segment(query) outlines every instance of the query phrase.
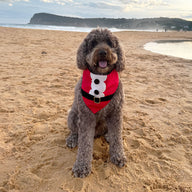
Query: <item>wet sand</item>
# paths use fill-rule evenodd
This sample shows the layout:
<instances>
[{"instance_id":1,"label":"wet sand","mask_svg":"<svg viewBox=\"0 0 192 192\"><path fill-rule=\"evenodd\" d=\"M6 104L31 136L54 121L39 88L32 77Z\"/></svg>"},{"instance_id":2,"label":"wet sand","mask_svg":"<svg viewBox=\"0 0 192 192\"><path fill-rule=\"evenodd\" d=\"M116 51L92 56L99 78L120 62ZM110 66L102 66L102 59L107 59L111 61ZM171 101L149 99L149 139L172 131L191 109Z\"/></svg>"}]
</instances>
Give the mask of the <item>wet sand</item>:
<instances>
[{"instance_id":1,"label":"wet sand","mask_svg":"<svg viewBox=\"0 0 192 192\"><path fill-rule=\"evenodd\" d=\"M124 86L125 98L123 113L123 140L127 162L126 167L118 168L110 162L108 153L109 147L103 138L99 138L94 141L94 147L92 167L92 173L86 178L82 179L72 177L72 167L76 158L77 148L71 150L66 147L65 142L69 132L67 125L67 113L71 106L74 96L74 87L83 72L76 68L76 52L79 45L87 33L4 28L0 26L0 162L0 192L79 192L167 192L192 192L192 61L153 53L143 49L143 45L148 42L158 40L169 40L192 39L192 32L173 32L163 33L141 32L116 32L124 48L126 60L126 70L120 74Z\"/></svg>"}]
</instances>

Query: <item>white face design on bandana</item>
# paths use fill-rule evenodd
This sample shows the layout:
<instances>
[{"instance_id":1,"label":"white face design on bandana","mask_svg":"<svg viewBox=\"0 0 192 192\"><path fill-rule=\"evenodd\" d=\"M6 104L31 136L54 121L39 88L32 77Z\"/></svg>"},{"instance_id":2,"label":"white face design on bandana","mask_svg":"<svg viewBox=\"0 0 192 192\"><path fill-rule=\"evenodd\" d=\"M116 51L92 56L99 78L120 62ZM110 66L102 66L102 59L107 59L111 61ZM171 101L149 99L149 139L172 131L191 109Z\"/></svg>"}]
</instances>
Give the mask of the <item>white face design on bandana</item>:
<instances>
[{"instance_id":1,"label":"white face design on bandana","mask_svg":"<svg viewBox=\"0 0 192 192\"><path fill-rule=\"evenodd\" d=\"M106 91L106 87L105 80L107 79L107 75L99 75L91 73L90 74L92 80L91 85L91 90L89 91L89 95L90 94L98 98L106 96L104 94L105 89Z\"/></svg>"}]
</instances>

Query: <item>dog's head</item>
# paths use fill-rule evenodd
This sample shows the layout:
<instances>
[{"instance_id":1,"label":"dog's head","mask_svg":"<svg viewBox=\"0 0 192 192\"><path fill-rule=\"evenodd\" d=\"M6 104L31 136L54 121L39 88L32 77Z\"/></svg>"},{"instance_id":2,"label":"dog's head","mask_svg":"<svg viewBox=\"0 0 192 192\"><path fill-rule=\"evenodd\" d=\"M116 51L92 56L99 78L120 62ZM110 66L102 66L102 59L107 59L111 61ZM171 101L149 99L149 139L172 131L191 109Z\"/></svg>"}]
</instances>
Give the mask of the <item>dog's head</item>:
<instances>
[{"instance_id":1,"label":"dog's head","mask_svg":"<svg viewBox=\"0 0 192 192\"><path fill-rule=\"evenodd\" d=\"M124 55L121 47L119 43L118 38L107 29L102 29L98 28L91 31L84 40L81 44L78 50L77 55L77 67L83 70L87 68L92 72L98 74L106 74L110 72L114 69L118 72L122 71L124 68Z\"/></svg>"}]
</instances>

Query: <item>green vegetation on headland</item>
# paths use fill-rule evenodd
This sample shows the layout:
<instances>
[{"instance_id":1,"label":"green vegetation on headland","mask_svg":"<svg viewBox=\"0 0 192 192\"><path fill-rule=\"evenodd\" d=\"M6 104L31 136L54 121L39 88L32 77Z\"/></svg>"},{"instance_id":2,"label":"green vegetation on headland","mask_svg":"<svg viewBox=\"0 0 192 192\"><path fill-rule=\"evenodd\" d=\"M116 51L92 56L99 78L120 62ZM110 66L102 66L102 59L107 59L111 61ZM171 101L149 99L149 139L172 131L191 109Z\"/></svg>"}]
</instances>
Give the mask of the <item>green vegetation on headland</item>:
<instances>
[{"instance_id":1,"label":"green vegetation on headland","mask_svg":"<svg viewBox=\"0 0 192 192\"><path fill-rule=\"evenodd\" d=\"M66 26L85 27L89 27L94 28L99 26L100 27L116 28L123 29L127 29L146 30L177 30L192 31L192 21L189 21L177 18L168 18L164 17L156 18L132 19L118 18L117 19L113 18L80 18L61 16L45 13L38 13L33 15L31 19L29 24L51 25L62 26Z\"/></svg>"}]
</instances>

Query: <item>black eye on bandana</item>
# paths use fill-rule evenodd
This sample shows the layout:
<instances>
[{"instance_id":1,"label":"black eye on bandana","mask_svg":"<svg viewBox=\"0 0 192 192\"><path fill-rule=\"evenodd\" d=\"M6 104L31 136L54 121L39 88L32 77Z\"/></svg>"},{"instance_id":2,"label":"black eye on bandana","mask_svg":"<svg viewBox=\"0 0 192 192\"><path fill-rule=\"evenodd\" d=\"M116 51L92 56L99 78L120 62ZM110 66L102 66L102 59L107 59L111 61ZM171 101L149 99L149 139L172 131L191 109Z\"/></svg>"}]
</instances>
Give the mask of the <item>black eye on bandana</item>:
<instances>
[{"instance_id":1,"label":"black eye on bandana","mask_svg":"<svg viewBox=\"0 0 192 192\"><path fill-rule=\"evenodd\" d=\"M95 79L94 82L95 84L99 84L100 83L99 79Z\"/></svg>"},{"instance_id":2,"label":"black eye on bandana","mask_svg":"<svg viewBox=\"0 0 192 192\"><path fill-rule=\"evenodd\" d=\"M94 91L95 95L99 95L99 91L97 90Z\"/></svg>"}]
</instances>

